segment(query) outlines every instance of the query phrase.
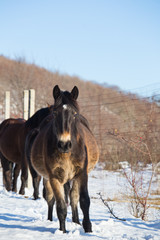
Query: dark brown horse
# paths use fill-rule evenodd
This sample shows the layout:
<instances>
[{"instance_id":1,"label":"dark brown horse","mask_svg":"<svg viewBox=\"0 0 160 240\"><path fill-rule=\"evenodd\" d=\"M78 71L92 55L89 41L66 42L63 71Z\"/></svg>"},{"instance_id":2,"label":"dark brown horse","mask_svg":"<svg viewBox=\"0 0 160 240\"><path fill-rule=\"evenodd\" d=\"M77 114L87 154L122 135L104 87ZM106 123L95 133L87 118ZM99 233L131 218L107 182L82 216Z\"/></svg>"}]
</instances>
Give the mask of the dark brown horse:
<instances>
[{"instance_id":1,"label":"dark brown horse","mask_svg":"<svg viewBox=\"0 0 160 240\"><path fill-rule=\"evenodd\" d=\"M3 181L6 188L9 192L11 190L17 192L17 178L19 174L20 168L22 171L21 178L22 184L21 182L21 187L19 193L24 195L25 191L26 182L28 177L28 163L25 156L25 140L28 133L33 129L39 126L39 125L44 118L50 114L52 106L47 108L43 108L38 111L30 118L26 121L23 119L8 119L3 121L0 125L0 155L3 171ZM29 165L33 181L34 193L34 198L37 199L39 194L39 187L40 177L33 168L29 162ZM13 183L12 185L12 163L17 163L14 170Z\"/></svg>"},{"instance_id":2,"label":"dark brown horse","mask_svg":"<svg viewBox=\"0 0 160 240\"><path fill-rule=\"evenodd\" d=\"M14 119L10 118L10 119L5 120L1 123L0 128L0 154L1 162L3 170L3 181L4 185L9 192L11 190L16 192L17 190L17 178L19 174L21 168L22 150L21 150L24 144L23 138L24 132L24 128L23 128L25 121L24 119ZM12 166L14 162L16 165L14 171L13 182L13 186L12 183ZM23 183L23 179L22 177L22 181ZM22 187L21 190L19 191L22 191Z\"/></svg>"},{"instance_id":3,"label":"dark brown horse","mask_svg":"<svg viewBox=\"0 0 160 240\"><path fill-rule=\"evenodd\" d=\"M74 87L71 93L60 91L59 87L55 86L53 90L53 96L55 100L53 113L44 120L38 129L33 131L33 142L32 139L32 134L28 139L29 143L27 143L32 165L39 174L44 177L45 193L45 198L48 204L48 219L52 220L52 214L54 201L56 200L57 215L60 223L60 230L66 233L65 222L67 213L67 209L65 201L64 184L71 181L73 181L70 195L72 211L72 218L74 222L79 223L77 207L78 202L80 199L80 206L84 215L83 224L85 232L91 232L92 230L91 223L89 217L89 213L90 199L88 193L88 173L95 165L98 160L99 156L98 146L97 145L94 137L89 128L87 121L79 112L79 108L77 102L78 92L78 88Z\"/></svg>"}]
</instances>

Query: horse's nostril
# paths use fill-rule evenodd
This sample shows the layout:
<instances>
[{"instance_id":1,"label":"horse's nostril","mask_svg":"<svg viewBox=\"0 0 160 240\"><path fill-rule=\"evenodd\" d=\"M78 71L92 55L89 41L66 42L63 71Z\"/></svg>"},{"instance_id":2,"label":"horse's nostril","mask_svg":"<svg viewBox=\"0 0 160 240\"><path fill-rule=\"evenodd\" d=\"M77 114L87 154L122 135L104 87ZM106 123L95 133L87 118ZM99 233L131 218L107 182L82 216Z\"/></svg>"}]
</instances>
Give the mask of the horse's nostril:
<instances>
[{"instance_id":1,"label":"horse's nostril","mask_svg":"<svg viewBox=\"0 0 160 240\"><path fill-rule=\"evenodd\" d=\"M71 149L72 145L71 141L68 141L67 144L68 145L68 149Z\"/></svg>"},{"instance_id":2,"label":"horse's nostril","mask_svg":"<svg viewBox=\"0 0 160 240\"><path fill-rule=\"evenodd\" d=\"M67 152L71 149L72 145L71 141L64 142L62 141L58 141L58 145L57 145L60 152Z\"/></svg>"},{"instance_id":3,"label":"horse's nostril","mask_svg":"<svg viewBox=\"0 0 160 240\"><path fill-rule=\"evenodd\" d=\"M61 140L60 142L59 140L57 145L59 149L61 148L62 144Z\"/></svg>"}]
</instances>

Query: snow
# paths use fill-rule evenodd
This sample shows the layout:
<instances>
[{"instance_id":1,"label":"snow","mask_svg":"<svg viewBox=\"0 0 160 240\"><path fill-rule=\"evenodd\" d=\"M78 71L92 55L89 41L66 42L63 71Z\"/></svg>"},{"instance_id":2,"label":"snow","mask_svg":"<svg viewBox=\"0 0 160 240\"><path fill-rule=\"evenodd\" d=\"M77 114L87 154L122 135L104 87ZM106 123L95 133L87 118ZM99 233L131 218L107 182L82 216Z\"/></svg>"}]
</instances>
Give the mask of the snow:
<instances>
[{"instance_id":1,"label":"snow","mask_svg":"<svg viewBox=\"0 0 160 240\"><path fill-rule=\"evenodd\" d=\"M111 172L102 170L97 168L97 169L91 172L89 176L89 192L91 200L90 213L90 220L91 218L93 233L85 233L82 226L72 223L71 210L69 205L66 223L67 234L63 234L59 229L59 224L55 209L53 213L53 222L47 221L47 205L45 201L42 197L35 201L32 197L33 189L26 189L26 195L22 196L18 194L6 191L2 185L2 173L0 169L0 240L7 240L10 238L13 240L29 240L33 239L37 240L48 240L53 239L57 240L61 239L70 240L104 240L102 239L111 240L139 240L143 239L148 240L160 240L160 210L154 208L150 208L149 217L149 221L143 221L132 216L129 211L128 203L123 198L122 192L124 192L126 188L126 181L120 172ZM113 218L106 207L100 199L98 193L100 192L105 199L111 199L114 201L107 201L117 217L123 218L127 221L121 221ZM80 208L79 211L81 222L83 217ZM152 185L156 190L156 183ZM20 178L18 184L20 187ZM42 184L40 192L42 192Z\"/></svg>"}]
</instances>

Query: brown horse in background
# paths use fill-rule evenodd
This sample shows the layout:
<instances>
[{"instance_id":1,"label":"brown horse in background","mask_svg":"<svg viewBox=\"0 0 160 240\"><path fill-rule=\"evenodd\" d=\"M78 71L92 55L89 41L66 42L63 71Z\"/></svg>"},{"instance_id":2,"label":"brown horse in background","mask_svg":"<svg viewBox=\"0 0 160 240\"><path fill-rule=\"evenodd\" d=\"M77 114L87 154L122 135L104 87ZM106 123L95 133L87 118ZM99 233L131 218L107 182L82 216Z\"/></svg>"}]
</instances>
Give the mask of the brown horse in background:
<instances>
[{"instance_id":1,"label":"brown horse in background","mask_svg":"<svg viewBox=\"0 0 160 240\"><path fill-rule=\"evenodd\" d=\"M10 118L10 119L5 120L1 123L0 128L0 154L1 162L3 170L3 183L5 187L8 191L12 191L17 192L17 180L21 167L21 161L22 157L21 154L21 150L24 144L22 136L23 136L23 127L25 120L23 119L14 119ZM13 163L15 163L14 173L13 180L13 186L12 183L12 171ZM14 161L11 160L14 159Z\"/></svg>"},{"instance_id":2,"label":"brown horse in background","mask_svg":"<svg viewBox=\"0 0 160 240\"><path fill-rule=\"evenodd\" d=\"M92 230L91 223L89 217L89 213L90 199L88 193L88 173L95 165L99 157L99 153L95 138L89 128L87 121L79 112L79 108L77 102L78 93L78 88L74 87L71 93L60 91L59 87L55 86L53 90L53 96L55 100L53 113L49 116L41 123L40 128L33 131L33 140L32 138L32 133L27 140L27 145L26 152L29 151L28 155L30 156L32 165L39 174L44 177L45 193L45 198L48 204L48 219L52 220L52 214L54 201L56 200L57 213L60 224L60 230L66 233L65 222L67 213L67 209L65 201L64 186L67 182L73 182L71 189L70 195L72 211L72 218L74 222L79 223L77 207L78 202L80 199L80 206L84 215L83 224L85 232L91 232Z\"/></svg>"},{"instance_id":3,"label":"brown horse in background","mask_svg":"<svg viewBox=\"0 0 160 240\"><path fill-rule=\"evenodd\" d=\"M33 181L34 193L33 192L34 199L37 199L39 194L39 187L40 177L33 168L30 163L28 163L25 154L25 142L27 134L33 129L39 126L39 125L44 118L50 114L52 106L51 107L43 108L38 111L30 118L26 121L23 119L13 119L11 118L3 121L0 125L0 155L3 171L3 179L4 185L9 192L11 190L17 192L17 178L21 169L22 170L21 177L21 185L19 193L24 195L25 191L26 182L28 177L28 164L29 164L30 169ZM13 182L12 181L12 163L16 163L14 171Z\"/></svg>"}]
</instances>

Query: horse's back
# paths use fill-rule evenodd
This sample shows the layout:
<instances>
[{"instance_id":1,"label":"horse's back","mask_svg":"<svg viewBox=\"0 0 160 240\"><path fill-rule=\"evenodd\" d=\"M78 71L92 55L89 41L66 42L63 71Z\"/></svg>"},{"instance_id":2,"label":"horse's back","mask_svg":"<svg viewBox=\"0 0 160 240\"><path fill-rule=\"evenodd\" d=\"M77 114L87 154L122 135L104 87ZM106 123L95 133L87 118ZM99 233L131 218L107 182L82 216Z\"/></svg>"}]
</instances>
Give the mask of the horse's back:
<instances>
[{"instance_id":1,"label":"horse's back","mask_svg":"<svg viewBox=\"0 0 160 240\"><path fill-rule=\"evenodd\" d=\"M23 128L25 121L24 119L14 119L10 118L3 121L0 126L0 150L3 155L9 160L14 162L18 162L21 160L19 159L20 155L19 153L21 150L21 145L23 144L24 140L22 137L24 134L24 130Z\"/></svg>"}]
</instances>

